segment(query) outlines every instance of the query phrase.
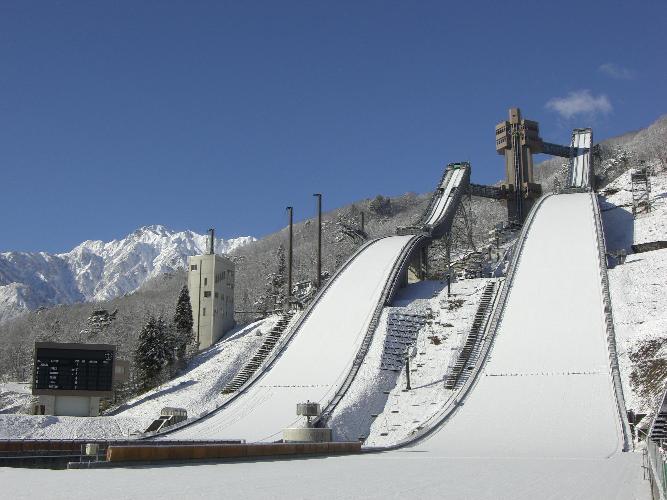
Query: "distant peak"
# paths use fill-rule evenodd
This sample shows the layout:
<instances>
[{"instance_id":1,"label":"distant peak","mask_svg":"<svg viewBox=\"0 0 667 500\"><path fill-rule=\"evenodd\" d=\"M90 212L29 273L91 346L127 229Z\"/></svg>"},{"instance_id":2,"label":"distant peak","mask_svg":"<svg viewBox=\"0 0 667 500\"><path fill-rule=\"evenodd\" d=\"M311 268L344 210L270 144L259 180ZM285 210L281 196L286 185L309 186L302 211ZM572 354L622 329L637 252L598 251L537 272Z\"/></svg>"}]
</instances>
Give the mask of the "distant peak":
<instances>
[{"instance_id":1,"label":"distant peak","mask_svg":"<svg viewBox=\"0 0 667 500\"><path fill-rule=\"evenodd\" d=\"M149 225L143 226L134 231L135 234L153 233L162 235L167 234L173 234L176 232L163 225L159 224L153 224Z\"/></svg>"}]
</instances>

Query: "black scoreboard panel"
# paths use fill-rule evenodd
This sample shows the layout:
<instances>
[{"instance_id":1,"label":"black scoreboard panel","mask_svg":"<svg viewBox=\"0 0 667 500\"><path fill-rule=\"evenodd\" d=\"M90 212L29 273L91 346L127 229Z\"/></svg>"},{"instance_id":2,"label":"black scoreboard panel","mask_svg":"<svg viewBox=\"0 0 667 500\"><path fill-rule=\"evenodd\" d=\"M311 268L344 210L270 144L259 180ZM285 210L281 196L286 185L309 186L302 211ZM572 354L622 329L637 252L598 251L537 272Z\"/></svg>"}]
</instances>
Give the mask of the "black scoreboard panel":
<instances>
[{"instance_id":1,"label":"black scoreboard panel","mask_svg":"<svg viewBox=\"0 0 667 500\"><path fill-rule=\"evenodd\" d=\"M35 366L33 386L33 390L42 391L89 391L104 392L112 390L113 378L113 370L114 350L108 350L68 349L47 347L37 347L35 354Z\"/></svg>"}]
</instances>

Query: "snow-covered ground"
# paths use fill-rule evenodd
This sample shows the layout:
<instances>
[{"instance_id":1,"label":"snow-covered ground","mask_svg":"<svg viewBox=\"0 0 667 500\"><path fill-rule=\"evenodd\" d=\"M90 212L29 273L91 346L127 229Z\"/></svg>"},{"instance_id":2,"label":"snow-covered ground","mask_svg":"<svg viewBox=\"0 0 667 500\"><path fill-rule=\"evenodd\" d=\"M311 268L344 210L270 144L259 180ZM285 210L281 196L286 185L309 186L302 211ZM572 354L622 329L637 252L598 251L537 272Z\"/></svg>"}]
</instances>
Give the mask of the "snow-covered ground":
<instances>
[{"instance_id":1,"label":"snow-covered ground","mask_svg":"<svg viewBox=\"0 0 667 500\"><path fill-rule=\"evenodd\" d=\"M647 500L651 498L648 481L641 478L641 454L624 454L608 459L593 460L492 458L447 458L412 452L391 452L339 457L313 458L306 460L273 460L230 463L67 471L0 468L1 491L13 500L46 497L55 500L89 499L91 495L101 498L128 499L205 499L209 498L278 499L430 499L515 500L555 499L572 500Z\"/></svg>"},{"instance_id":2,"label":"snow-covered ground","mask_svg":"<svg viewBox=\"0 0 667 500\"><path fill-rule=\"evenodd\" d=\"M37 416L21 414L5 414L0 416L0 439L127 439L137 428L137 420L132 418L112 417L91 417Z\"/></svg>"},{"instance_id":3,"label":"snow-covered ground","mask_svg":"<svg viewBox=\"0 0 667 500\"><path fill-rule=\"evenodd\" d=\"M0 383L0 414L19 413L26 410L32 398L31 391L29 384L12 382L8 382L6 383Z\"/></svg>"},{"instance_id":4,"label":"snow-covered ground","mask_svg":"<svg viewBox=\"0 0 667 500\"><path fill-rule=\"evenodd\" d=\"M353 441L365 437L364 445L381 446L395 443L409 436L442 409L453 392L445 388L444 379L453 357L457 355L459 346L464 342L470 329L486 279L474 279L453 283L451 300L447 300L447 289L444 283L436 281L425 281L412 284L401 290L390 307L385 307L368 353L353 383L333 414L331 424L336 439ZM395 312L430 316L428 323L420 329L410 364L411 391L406 391L406 368L396 372L381 369L388 315Z\"/></svg>"},{"instance_id":5,"label":"snow-covered ground","mask_svg":"<svg viewBox=\"0 0 667 500\"><path fill-rule=\"evenodd\" d=\"M607 189L619 190L605 198L601 205L608 251L613 252L624 248L629 254L625 262L609 269L609 279L620 366L627 408L642 412L650 412L652 408L644 408L629 380L633 367L628 354L642 341L655 338L664 338L667 333L667 249L632 254L632 245L657 241L667 241L667 172L657 170L656 175L650 177L652 190L651 194L652 212L639 214L635 220L632 215L632 197L630 172L625 173L608 185Z\"/></svg>"},{"instance_id":6,"label":"snow-covered ground","mask_svg":"<svg viewBox=\"0 0 667 500\"><path fill-rule=\"evenodd\" d=\"M22 414L0 414L0 439L33 438L55 439L60 438L125 438L132 433L145 430L152 421L159 416L161 408L176 407L187 409L189 417L196 417L212 411L230 396L221 394L222 389L257 350L279 316L272 317L240 328L193 359L184 374L120 406L106 416L91 418L48 416L35 416Z\"/></svg>"},{"instance_id":7,"label":"snow-covered ground","mask_svg":"<svg viewBox=\"0 0 667 500\"><path fill-rule=\"evenodd\" d=\"M667 333L667 249L655 251L629 255L625 263L609 270L610 288L618 350L627 408L639 412L651 411L651 408L644 408L629 382L629 377L633 367L628 355L639 341L655 338L664 338Z\"/></svg>"},{"instance_id":8,"label":"snow-covered ground","mask_svg":"<svg viewBox=\"0 0 667 500\"><path fill-rule=\"evenodd\" d=\"M230 395L220 393L224 387L256 352L265 339L267 334L278 320L280 316L272 316L264 320L259 321L243 327L195 358L188 368L187 373L168 382L153 390L125 403L112 413L118 416L136 418L145 429L160 413L163 407L177 407L187 409L189 418L195 418L208 413L222 404Z\"/></svg>"},{"instance_id":9,"label":"snow-covered ground","mask_svg":"<svg viewBox=\"0 0 667 500\"><path fill-rule=\"evenodd\" d=\"M630 252L632 244L638 244L657 241L667 241L667 171L656 171L655 175L650 177L651 185L651 212L639 214L633 221L632 208L632 197L631 172L627 171L607 186L606 190L619 190L614 193L602 198L601 207L608 251L614 252L623 248Z\"/></svg>"}]
</instances>

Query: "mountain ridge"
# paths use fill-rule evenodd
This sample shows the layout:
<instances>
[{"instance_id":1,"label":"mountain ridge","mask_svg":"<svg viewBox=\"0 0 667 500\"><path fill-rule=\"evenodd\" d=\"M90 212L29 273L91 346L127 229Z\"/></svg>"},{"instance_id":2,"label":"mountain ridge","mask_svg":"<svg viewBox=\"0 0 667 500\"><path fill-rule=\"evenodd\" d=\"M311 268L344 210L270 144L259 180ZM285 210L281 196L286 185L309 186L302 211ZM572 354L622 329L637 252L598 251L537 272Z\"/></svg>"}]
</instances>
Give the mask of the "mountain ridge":
<instances>
[{"instance_id":1,"label":"mountain ridge","mask_svg":"<svg viewBox=\"0 0 667 500\"><path fill-rule=\"evenodd\" d=\"M107 242L99 240L86 240L67 252L54 254L43 252L0 252L0 322L40 307L91 301L106 300L135 291L150 278L185 266L188 256L206 252L208 237L189 230L175 231L158 224L141 227L124 237ZM249 235L236 238L226 239L217 238L215 243L216 253L226 254L257 239Z\"/></svg>"}]
</instances>

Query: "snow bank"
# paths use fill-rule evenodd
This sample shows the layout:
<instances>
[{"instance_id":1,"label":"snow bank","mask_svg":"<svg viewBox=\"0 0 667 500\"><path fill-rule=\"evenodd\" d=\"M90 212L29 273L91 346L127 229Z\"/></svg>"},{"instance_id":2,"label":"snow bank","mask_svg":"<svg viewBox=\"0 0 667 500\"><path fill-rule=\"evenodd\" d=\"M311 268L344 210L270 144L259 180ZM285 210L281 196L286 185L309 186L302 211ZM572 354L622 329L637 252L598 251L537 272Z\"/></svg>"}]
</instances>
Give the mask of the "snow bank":
<instances>
[{"instance_id":1,"label":"snow bank","mask_svg":"<svg viewBox=\"0 0 667 500\"><path fill-rule=\"evenodd\" d=\"M32 398L30 386L24 383L9 382L7 383L0 383L0 414L20 413L25 408L28 406Z\"/></svg>"}]
</instances>

